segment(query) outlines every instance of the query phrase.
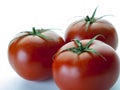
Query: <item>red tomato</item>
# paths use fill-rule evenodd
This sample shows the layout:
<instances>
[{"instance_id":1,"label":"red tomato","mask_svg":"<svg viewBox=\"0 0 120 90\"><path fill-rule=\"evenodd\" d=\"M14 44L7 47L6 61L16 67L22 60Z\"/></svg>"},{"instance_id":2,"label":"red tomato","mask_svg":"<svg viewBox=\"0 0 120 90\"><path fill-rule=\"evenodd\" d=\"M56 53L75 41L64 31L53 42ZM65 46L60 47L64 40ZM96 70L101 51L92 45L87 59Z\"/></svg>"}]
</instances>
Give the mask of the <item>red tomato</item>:
<instances>
[{"instance_id":1,"label":"red tomato","mask_svg":"<svg viewBox=\"0 0 120 90\"><path fill-rule=\"evenodd\" d=\"M14 70L22 77L25 79L30 80L44 80L50 78L52 74L52 57L56 52L64 43L63 39L58 35L54 32L52 31L48 31L42 32L38 30L32 29L35 31L31 32L24 32L20 33L22 34L21 36L14 39L13 39L9 45L8 49L8 53L9 61Z\"/></svg>"},{"instance_id":2,"label":"red tomato","mask_svg":"<svg viewBox=\"0 0 120 90\"><path fill-rule=\"evenodd\" d=\"M119 58L114 49L108 45L98 40L96 40L91 44L88 45L86 49L85 47L88 43L91 40L82 40L81 43L76 44L75 41L72 41L66 44L62 47L59 50L54 57L53 66L52 64L53 73L53 77L57 85L60 89L61 90L109 90L115 83L118 78L119 74Z\"/></svg>"},{"instance_id":3,"label":"red tomato","mask_svg":"<svg viewBox=\"0 0 120 90\"><path fill-rule=\"evenodd\" d=\"M90 39L99 34L105 35L104 36L105 38L104 39L100 37L98 38L97 39L104 42L109 45L115 49L117 48L118 42L118 36L116 30L112 24L106 20L100 19L103 17L99 18L94 18L96 11L96 9L91 18L88 16L87 15L85 19L76 21L71 24L70 25L67 29L66 31L65 38L66 43L71 41L72 40L76 38L80 40L86 39Z\"/></svg>"}]
</instances>

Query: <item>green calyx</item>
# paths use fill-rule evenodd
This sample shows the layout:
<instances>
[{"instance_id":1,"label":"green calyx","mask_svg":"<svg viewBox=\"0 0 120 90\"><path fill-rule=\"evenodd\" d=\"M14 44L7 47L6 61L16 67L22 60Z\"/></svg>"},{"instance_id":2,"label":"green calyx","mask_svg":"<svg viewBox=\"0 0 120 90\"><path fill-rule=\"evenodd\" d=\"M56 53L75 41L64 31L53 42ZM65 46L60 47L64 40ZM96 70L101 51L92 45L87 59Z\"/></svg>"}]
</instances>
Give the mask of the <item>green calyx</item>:
<instances>
[{"instance_id":1,"label":"green calyx","mask_svg":"<svg viewBox=\"0 0 120 90\"><path fill-rule=\"evenodd\" d=\"M86 21L86 31L87 31L90 25L90 24L94 23L100 19L102 18L97 19L99 18L95 19L95 15L97 10L97 8L96 8L93 13L91 17L87 16L86 16L84 20Z\"/></svg>"},{"instance_id":2,"label":"green calyx","mask_svg":"<svg viewBox=\"0 0 120 90\"><path fill-rule=\"evenodd\" d=\"M30 30L28 33L28 35L34 35L40 37L44 39L50 39L50 38L42 34L44 32L48 31L50 29L35 29L35 27L33 27L31 32Z\"/></svg>"},{"instance_id":3,"label":"green calyx","mask_svg":"<svg viewBox=\"0 0 120 90\"><path fill-rule=\"evenodd\" d=\"M78 47L74 47L63 50L66 51L70 51L79 55L84 52L88 52L97 54L98 55L104 59L106 60L101 54L94 49L93 48L89 48L90 46L94 41L97 37L102 36L104 39L104 36L99 34L100 35L97 35L93 38L92 38L84 47L80 41L75 39L76 40L73 40L77 46Z\"/></svg>"},{"instance_id":4,"label":"green calyx","mask_svg":"<svg viewBox=\"0 0 120 90\"><path fill-rule=\"evenodd\" d=\"M24 36L29 36L30 35L37 36L45 40L52 40L52 39L48 37L41 33L48 31L52 29L35 29L35 26L34 28L33 26L32 31L24 31L19 33L15 36L13 40L12 39L10 43L14 40Z\"/></svg>"},{"instance_id":5,"label":"green calyx","mask_svg":"<svg viewBox=\"0 0 120 90\"><path fill-rule=\"evenodd\" d=\"M35 26L34 28L33 26L32 31L25 31L18 33L21 34L16 37L15 38L15 39L23 36L34 35L32 36L37 36L43 39L47 40L51 40L52 39L43 34L43 32L45 32L50 30L52 29L35 29Z\"/></svg>"},{"instance_id":6,"label":"green calyx","mask_svg":"<svg viewBox=\"0 0 120 90\"><path fill-rule=\"evenodd\" d=\"M96 22L97 19L95 19L95 15L97 10L97 8L96 8L93 13L92 16L93 17L86 16L85 20L86 22L91 24L95 22Z\"/></svg>"},{"instance_id":7,"label":"green calyx","mask_svg":"<svg viewBox=\"0 0 120 90\"><path fill-rule=\"evenodd\" d=\"M95 17L95 13L96 15L97 8L95 8L95 9L91 17L90 17L87 15L82 21L84 20L86 23L86 31L87 31L90 25L101 19L106 16L112 16L110 15L104 15L100 17L96 18ZM81 20L80 21L81 23Z\"/></svg>"},{"instance_id":8,"label":"green calyx","mask_svg":"<svg viewBox=\"0 0 120 90\"><path fill-rule=\"evenodd\" d=\"M70 51L79 55L80 54L84 52L89 52L96 53L96 50L95 50L91 48L89 48L89 47L98 36L101 36L99 35L96 36L89 41L84 47L81 42L78 40L77 39L73 40L77 46L78 47L74 47L66 49L68 51Z\"/></svg>"}]
</instances>

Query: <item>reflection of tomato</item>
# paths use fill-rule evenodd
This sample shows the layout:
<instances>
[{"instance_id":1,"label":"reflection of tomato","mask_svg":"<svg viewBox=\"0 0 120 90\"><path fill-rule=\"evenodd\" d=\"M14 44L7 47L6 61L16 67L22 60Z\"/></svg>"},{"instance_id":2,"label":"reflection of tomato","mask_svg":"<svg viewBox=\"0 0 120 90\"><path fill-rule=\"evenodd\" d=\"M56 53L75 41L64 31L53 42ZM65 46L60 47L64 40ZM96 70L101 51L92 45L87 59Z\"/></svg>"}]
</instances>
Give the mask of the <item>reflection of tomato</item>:
<instances>
[{"instance_id":1,"label":"reflection of tomato","mask_svg":"<svg viewBox=\"0 0 120 90\"><path fill-rule=\"evenodd\" d=\"M64 43L63 39L54 32L52 31L46 31L41 33L40 34L38 30L34 30L34 32L26 32L20 33L24 35L12 40L10 44L8 50L9 61L11 65L18 74L22 77L29 80L43 80L47 79L52 76L51 70L52 66L52 57L56 52Z\"/></svg>"},{"instance_id":2,"label":"reflection of tomato","mask_svg":"<svg viewBox=\"0 0 120 90\"><path fill-rule=\"evenodd\" d=\"M92 18L91 16L91 18L87 16L84 20L80 20L76 21L70 25L67 29L65 36L65 41L67 42L71 41L71 40L76 38L81 40L86 39L90 39L99 34L100 34L104 35L105 39L101 38L102 37L97 38L97 39L102 41L111 46L115 49L117 48L118 42L118 38L117 33L113 25L109 22L105 20L97 18L94 18L94 14Z\"/></svg>"},{"instance_id":3,"label":"reflection of tomato","mask_svg":"<svg viewBox=\"0 0 120 90\"><path fill-rule=\"evenodd\" d=\"M88 50L85 50L85 46L88 42L90 40L82 40L81 42L83 46L82 47L84 48L78 48L78 45L80 46L81 46L81 44L77 44L74 42L73 41L66 44L62 47L59 50L56 54L54 58L53 64L52 69L53 67L53 77L60 90L108 90L113 86L117 79L119 75L119 58L116 53L115 50L108 45L100 41L96 40L88 47ZM81 51L83 52L80 52Z\"/></svg>"}]
</instances>

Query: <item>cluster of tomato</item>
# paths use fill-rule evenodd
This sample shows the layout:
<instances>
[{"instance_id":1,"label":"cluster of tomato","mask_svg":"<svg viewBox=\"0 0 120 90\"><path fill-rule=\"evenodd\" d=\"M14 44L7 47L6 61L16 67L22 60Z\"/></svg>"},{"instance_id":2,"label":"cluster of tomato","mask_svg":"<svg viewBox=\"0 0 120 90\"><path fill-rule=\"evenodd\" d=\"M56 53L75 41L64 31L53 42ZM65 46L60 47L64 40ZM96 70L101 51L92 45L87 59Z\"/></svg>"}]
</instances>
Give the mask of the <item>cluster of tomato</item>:
<instances>
[{"instance_id":1,"label":"cluster of tomato","mask_svg":"<svg viewBox=\"0 0 120 90\"><path fill-rule=\"evenodd\" d=\"M25 79L34 81L41 80L45 80L53 76L53 78L55 82L61 90L108 90L114 85L118 78L119 74L119 58L115 50L116 50L118 43L118 38L117 33L113 25L107 21L100 18L95 18L96 8L92 16L93 17L86 16L84 19L73 22L67 29L65 35L65 40L60 36L53 31L46 29L37 29L33 28L33 31L28 31L22 32L15 38L10 42L8 49L8 55L9 61L14 70L22 77Z\"/></svg>"}]
</instances>

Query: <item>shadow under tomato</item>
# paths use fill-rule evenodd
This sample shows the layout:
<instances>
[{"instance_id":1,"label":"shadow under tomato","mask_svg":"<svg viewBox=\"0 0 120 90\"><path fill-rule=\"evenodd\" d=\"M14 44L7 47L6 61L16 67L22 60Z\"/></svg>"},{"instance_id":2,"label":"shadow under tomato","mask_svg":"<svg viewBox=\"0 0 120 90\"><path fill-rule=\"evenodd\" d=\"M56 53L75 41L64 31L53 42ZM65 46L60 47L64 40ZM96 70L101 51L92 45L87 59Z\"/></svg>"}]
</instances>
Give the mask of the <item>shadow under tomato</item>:
<instances>
[{"instance_id":1,"label":"shadow under tomato","mask_svg":"<svg viewBox=\"0 0 120 90\"><path fill-rule=\"evenodd\" d=\"M58 90L58 89L53 80L51 79L49 79L44 81L40 81L38 82L37 80L37 82L25 80L19 77L15 77L13 78L12 78L6 81L2 84L2 87L0 84L0 90Z\"/></svg>"},{"instance_id":2,"label":"shadow under tomato","mask_svg":"<svg viewBox=\"0 0 120 90\"><path fill-rule=\"evenodd\" d=\"M30 81L22 80L21 84L20 85L21 90L58 90L55 84L52 79L48 79L48 80L41 81L33 82L35 81Z\"/></svg>"}]
</instances>

